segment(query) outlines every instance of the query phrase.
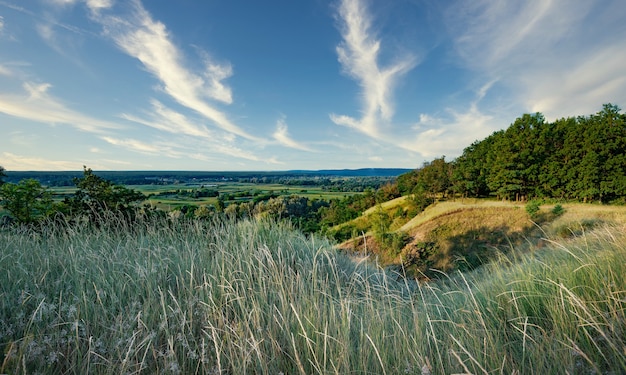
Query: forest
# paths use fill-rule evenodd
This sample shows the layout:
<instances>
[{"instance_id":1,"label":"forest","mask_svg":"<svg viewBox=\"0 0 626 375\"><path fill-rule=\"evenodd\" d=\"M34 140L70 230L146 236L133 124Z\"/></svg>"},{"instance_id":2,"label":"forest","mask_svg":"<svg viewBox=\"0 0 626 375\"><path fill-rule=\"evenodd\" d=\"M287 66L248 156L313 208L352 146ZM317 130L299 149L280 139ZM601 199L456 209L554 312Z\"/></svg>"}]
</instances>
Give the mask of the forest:
<instances>
[{"instance_id":1,"label":"forest","mask_svg":"<svg viewBox=\"0 0 626 375\"><path fill-rule=\"evenodd\" d=\"M461 156L448 163L443 156L427 163L421 168L399 177L397 183L401 193L425 192L445 196L451 194L468 197L493 197L512 200L527 200L539 198L551 198L589 202L612 203L625 203L626 189L626 115L620 112L620 108L612 104L605 104L600 112L587 116L562 118L548 123L541 113L525 114L514 121L507 129L496 131L485 139L475 142L466 148Z\"/></svg>"}]
</instances>

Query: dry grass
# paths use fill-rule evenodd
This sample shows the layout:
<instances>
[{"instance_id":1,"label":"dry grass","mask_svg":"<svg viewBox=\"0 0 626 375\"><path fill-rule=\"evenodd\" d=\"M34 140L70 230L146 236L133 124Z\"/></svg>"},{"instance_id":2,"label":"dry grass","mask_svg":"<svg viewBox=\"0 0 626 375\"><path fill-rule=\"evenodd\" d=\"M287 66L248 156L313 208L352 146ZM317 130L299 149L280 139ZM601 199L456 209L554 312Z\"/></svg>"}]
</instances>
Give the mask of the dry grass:
<instances>
[{"instance_id":1,"label":"dry grass","mask_svg":"<svg viewBox=\"0 0 626 375\"><path fill-rule=\"evenodd\" d=\"M476 208L523 208L524 204L507 201L498 201L479 199L456 199L458 200L450 201L438 202L428 207L421 213L416 216L398 230L409 232L413 229L441 215L449 214L451 212Z\"/></svg>"},{"instance_id":2,"label":"dry grass","mask_svg":"<svg viewBox=\"0 0 626 375\"><path fill-rule=\"evenodd\" d=\"M401 251L390 253L377 244L370 232L341 244L339 248L362 254L368 254L382 266L397 266L404 265L412 273L433 275L430 269L448 272L458 269L471 269L486 263L509 252L513 247L520 251L534 247L542 247L545 243L545 237L555 237L564 238L582 235L584 232L605 224L616 225L626 225L626 207L585 204L563 204L564 214L557 216L550 213L556 204L545 204L541 206L539 215L532 219L526 211L524 203L478 199L459 199L452 201L437 202L402 225L397 225L399 220L394 221L390 230L397 233L407 233L413 240ZM389 213L406 203L406 199L399 198L382 206ZM351 222L363 228L368 228L369 215L367 213ZM437 253L424 255L421 249L426 244L434 244ZM374 208L367 211L371 214L376 212Z\"/></svg>"},{"instance_id":3,"label":"dry grass","mask_svg":"<svg viewBox=\"0 0 626 375\"><path fill-rule=\"evenodd\" d=\"M348 260L323 239L306 237L281 224L259 221L199 223L162 221L135 228L120 229L115 223L101 227L50 228L45 233L0 229L0 373L92 374L419 374L484 373L505 374L550 374L554 373L609 374L626 373L626 227L600 227L577 238L555 241L549 237L543 250L503 259L477 272L454 273L437 282L422 284Z\"/></svg>"}]
</instances>

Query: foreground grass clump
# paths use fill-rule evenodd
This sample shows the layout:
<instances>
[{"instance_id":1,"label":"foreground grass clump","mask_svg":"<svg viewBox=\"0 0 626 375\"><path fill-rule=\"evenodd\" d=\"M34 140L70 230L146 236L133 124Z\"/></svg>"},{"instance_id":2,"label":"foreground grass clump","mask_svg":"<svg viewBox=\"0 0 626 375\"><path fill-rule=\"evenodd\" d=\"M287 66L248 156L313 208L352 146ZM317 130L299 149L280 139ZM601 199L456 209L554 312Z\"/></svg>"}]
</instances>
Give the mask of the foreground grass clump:
<instances>
[{"instance_id":1,"label":"foreground grass clump","mask_svg":"<svg viewBox=\"0 0 626 375\"><path fill-rule=\"evenodd\" d=\"M570 242L555 243L519 260L505 259L478 272L452 275L445 281L421 285L349 260L324 240L306 237L284 225L265 221L172 223L163 221L120 230L114 226L61 228L54 227L38 232L0 229L0 373L196 373L200 374L285 373L418 373L620 373L626 371L626 228L603 228Z\"/></svg>"}]
</instances>

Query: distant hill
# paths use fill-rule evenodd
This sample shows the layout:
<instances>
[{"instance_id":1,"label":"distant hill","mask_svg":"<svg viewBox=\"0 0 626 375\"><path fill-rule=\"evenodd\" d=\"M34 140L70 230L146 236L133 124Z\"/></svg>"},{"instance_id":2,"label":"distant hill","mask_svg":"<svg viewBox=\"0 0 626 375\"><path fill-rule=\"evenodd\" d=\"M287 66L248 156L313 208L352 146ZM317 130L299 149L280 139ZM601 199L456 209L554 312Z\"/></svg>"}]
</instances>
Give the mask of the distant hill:
<instances>
[{"instance_id":1,"label":"distant hill","mask_svg":"<svg viewBox=\"0 0 626 375\"><path fill-rule=\"evenodd\" d=\"M343 177L395 177L411 171L414 169L390 168L362 168L360 169L341 169L335 170L331 169L325 170L295 170L284 172L289 173L307 175L336 176Z\"/></svg>"}]
</instances>

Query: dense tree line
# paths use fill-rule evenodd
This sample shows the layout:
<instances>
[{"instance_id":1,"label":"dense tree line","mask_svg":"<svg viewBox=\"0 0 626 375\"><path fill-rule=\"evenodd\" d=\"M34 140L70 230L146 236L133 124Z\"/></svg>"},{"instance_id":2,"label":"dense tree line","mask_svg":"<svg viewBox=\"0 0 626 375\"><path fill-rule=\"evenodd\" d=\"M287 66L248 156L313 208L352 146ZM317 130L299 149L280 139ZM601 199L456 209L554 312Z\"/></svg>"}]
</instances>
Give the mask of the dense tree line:
<instances>
[{"instance_id":1,"label":"dense tree line","mask_svg":"<svg viewBox=\"0 0 626 375\"><path fill-rule=\"evenodd\" d=\"M159 197L165 197L188 198L194 198L194 199L210 197L218 197L219 194L218 190L201 187L200 189L178 189L170 191L164 191L154 194Z\"/></svg>"},{"instance_id":2,"label":"dense tree line","mask_svg":"<svg viewBox=\"0 0 626 375\"><path fill-rule=\"evenodd\" d=\"M74 183L77 189L74 193L60 202L53 201L51 192L36 179L24 179L16 183L3 183L0 187L0 205L9 212L12 219L21 224L35 224L45 219L62 218L69 221L86 219L93 223L97 224L110 215L129 221L134 220L139 210L139 204L147 198L141 193L112 182L94 174L92 170L85 167L81 178L74 178Z\"/></svg>"},{"instance_id":3,"label":"dense tree line","mask_svg":"<svg viewBox=\"0 0 626 375\"><path fill-rule=\"evenodd\" d=\"M587 116L564 118L548 123L541 113L525 114L519 118L505 130L497 131L481 141L477 141L466 148L461 156L449 163L442 157L427 163L421 168L398 177L397 182L399 191L404 194L422 192L435 196L450 194L474 197L494 196L502 199L523 200L538 198L555 198L588 202L595 201L601 202L622 201L626 198L626 117L616 105L606 104L600 112Z\"/></svg>"}]
</instances>

